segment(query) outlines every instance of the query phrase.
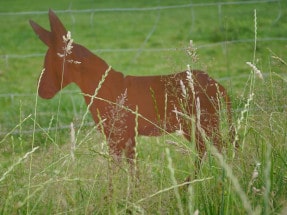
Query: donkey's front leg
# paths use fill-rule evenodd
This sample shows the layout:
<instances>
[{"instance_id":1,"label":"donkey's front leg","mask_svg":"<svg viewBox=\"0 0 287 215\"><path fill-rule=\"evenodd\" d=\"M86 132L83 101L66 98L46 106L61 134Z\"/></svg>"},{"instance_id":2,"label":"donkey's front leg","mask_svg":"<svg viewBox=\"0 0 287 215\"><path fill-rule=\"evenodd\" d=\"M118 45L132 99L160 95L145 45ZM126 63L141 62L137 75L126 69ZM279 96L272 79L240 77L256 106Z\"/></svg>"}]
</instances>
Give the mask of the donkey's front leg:
<instances>
[{"instance_id":1,"label":"donkey's front leg","mask_svg":"<svg viewBox=\"0 0 287 215\"><path fill-rule=\"evenodd\" d=\"M110 137L109 144L109 151L111 158L112 162L111 168L116 169L124 168L125 165L124 160L125 162L124 156L126 159L127 163L129 166L129 172L132 177L138 176L136 162L136 144L135 137L133 132L128 132L128 129L124 131L122 131L121 136L117 136L115 139L111 138Z\"/></svg>"},{"instance_id":2,"label":"donkey's front leg","mask_svg":"<svg viewBox=\"0 0 287 215\"><path fill-rule=\"evenodd\" d=\"M136 149L136 143L134 135L133 137L131 137L127 140L125 150L125 154L128 164L129 162L130 173L133 178L139 178L139 172L137 166Z\"/></svg>"}]
</instances>

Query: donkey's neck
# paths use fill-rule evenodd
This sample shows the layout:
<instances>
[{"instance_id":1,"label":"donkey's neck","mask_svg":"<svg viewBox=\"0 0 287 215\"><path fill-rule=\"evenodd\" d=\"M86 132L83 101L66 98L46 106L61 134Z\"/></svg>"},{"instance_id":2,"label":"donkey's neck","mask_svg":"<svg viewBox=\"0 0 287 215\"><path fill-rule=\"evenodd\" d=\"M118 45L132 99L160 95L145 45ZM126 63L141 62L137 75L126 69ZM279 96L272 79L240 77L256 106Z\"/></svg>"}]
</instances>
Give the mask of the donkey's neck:
<instances>
[{"instance_id":1,"label":"donkey's neck","mask_svg":"<svg viewBox=\"0 0 287 215\"><path fill-rule=\"evenodd\" d=\"M99 93L100 91L101 96L109 99L119 92L123 90L124 86L124 76L122 73L118 72L113 69L109 69L109 65L102 59L85 48L83 47L85 51L81 50L81 63L77 72L77 73L81 74L76 78L75 82L80 88L83 93L90 95L94 95L97 88L99 88Z\"/></svg>"}]
</instances>

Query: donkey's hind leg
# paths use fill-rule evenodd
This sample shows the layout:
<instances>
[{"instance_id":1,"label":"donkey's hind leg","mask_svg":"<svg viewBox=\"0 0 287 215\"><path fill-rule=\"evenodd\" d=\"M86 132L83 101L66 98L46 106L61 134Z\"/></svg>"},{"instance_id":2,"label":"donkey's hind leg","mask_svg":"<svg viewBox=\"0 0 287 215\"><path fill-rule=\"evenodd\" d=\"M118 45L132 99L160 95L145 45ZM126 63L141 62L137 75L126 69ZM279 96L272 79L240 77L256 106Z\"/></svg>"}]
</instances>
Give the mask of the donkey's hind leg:
<instances>
[{"instance_id":1,"label":"donkey's hind leg","mask_svg":"<svg viewBox=\"0 0 287 215\"><path fill-rule=\"evenodd\" d=\"M195 129L194 127L194 132L190 134L186 131L183 133L185 133L185 137L188 141L193 143L194 144L198 154L197 155L194 162L195 169L194 173L196 178L201 168L202 163L204 159L204 157L207 151L207 144L212 143L213 143L218 150L221 151L222 143L221 136L219 130L219 126L218 117L215 115L211 114L209 115L204 115L199 122L194 123Z\"/></svg>"},{"instance_id":2,"label":"donkey's hind leg","mask_svg":"<svg viewBox=\"0 0 287 215\"><path fill-rule=\"evenodd\" d=\"M210 143L220 152L222 151L223 143L223 142L220 130L220 121L219 123L220 118L218 114L216 113L212 114L206 114L205 117L205 121L203 122L201 127L203 132L205 136L205 140L206 144Z\"/></svg>"},{"instance_id":3,"label":"donkey's hind leg","mask_svg":"<svg viewBox=\"0 0 287 215\"><path fill-rule=\"evenodd\" d=\"M195 148L194 146L195 151L193 154L193 163L194 169L193 169L191 174L185 179L185 182L190 182L193 178L197 178L198 175L201 168L203 158L205 153L205 149L204 140L200 134L200 132L196 129L194 133L193 134L189 134L185 132L184 131L184 136L191 144L195 144Z\"/></svg>"}]
</instances>

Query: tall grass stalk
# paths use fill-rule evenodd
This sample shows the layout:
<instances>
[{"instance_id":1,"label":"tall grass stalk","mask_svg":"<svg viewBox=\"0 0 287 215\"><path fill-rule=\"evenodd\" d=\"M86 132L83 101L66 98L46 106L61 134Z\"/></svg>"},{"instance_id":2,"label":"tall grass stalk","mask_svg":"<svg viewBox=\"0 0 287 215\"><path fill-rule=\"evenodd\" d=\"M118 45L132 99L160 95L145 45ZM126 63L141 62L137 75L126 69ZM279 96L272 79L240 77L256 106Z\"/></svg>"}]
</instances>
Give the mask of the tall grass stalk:
<instances>
[{"instance_id":1,"label":"tall grass stalk","mask_svg":"<svg viewBox=\"0 0 287 215\"><path fill-rule=\"evenodd\" d=\"M26 211L28 215L30 212L30 203L29 199L30 195L31 183L32 169L33 157L31 153L29 164L29 170L28 183L27 194L27 198L28 198ZM37 118L37 114L38 100L38 92L35 97L34 114L34 121L33 126L32 141L31 146L32 150L34 149L35 139L35 134ZM37 86L37 93L38 91L40 86L40 82L45 70L46 69L43 69L40 75Z\"/></svg>"},{"instance_id":2,"label":"tall grass stalk","mask_svg":"<svg viewBox=\"0 0 287 215\"><path fill-rule=\"evenodd\" d=\"M178 210L179 210L179 214L184 215L183 207L182 205L181 198L179 192L178 186L177 186L178 184L176 180L173 166L169 148L166 148L166 154L168 162L168 168L170 172L170 177L174 188L174 192L176 197Z\"/></svg>"},{"instance_id":3,"label":"tall grass stalk","mask_svg":"<svg viewBox=\"0 0 287 215\"><path fill-rule=\"evenodd\" d=\"M255 8L254 10L254 41L253 56L253 64L257 63L256 62L256 58L257 42L257 12Z\"/></svg>"},{"instance_id":4,"label":"tall grass stalk","mask_svg":"<svg viewBox=\"0 0 287 215\"><path fill-rule=\"evenodd\" d=\"M20 142L21 151L22 149L23 151L23 146L22 131L22 126L21 122L22 118L22 100L20 100L20 104L18 105L20 105L19 112L19 138L18 138Z\"/></svg>"},{"instance_id":5,"label":"tall grass stalk","mask_svg":"<svg viewBox=\"0 0 287 215\"><path fill-rule=\"evenodd\" d=\"M72 161L75 161L75 151L76 147L75 143L76 145L75 140L75 130L74 125L72 122L70 125L70 139L71 149L70 149Z\"/></svg>"},{"instance_id":6,"label":"tall grass stalk","mask_svg":"<svg viewBox=\"0 0 287 215\"><path fill-rule=\"evenodd\" d=\"M33 154L39 147L36 147L32 148L32 150L26 153L23 157L19 158L17 162L10 166L6 172L3 172L5 173L1 176L0 181L1 183L4 179L5 181L5 179L10 172L12 172L15 167L20 164L27 158L28 158L28 156Z\"/></svg>"},{"instance_id":7,"label":"tall grass stalk","mask_svg":"<svg viewBox=\"0 0 287 215\"><path fill-rule=\"evenodd\" d=\"M188 210L190 215L195 213L194 210L193 203L194 205L194 195L193 188L191 184L189 184L188 187L188 198L189 196L188 201Z\"/></svg>"},{"instance_id":8,"label":"tall grass stalk","mask_svg":"<svg viewBox=\"0 0 287 215\"><path fill-rule=\"evenodd\" d=\"M255 8L254 10L254 39L253 56L253 61L252 65L255 67L252 69L256 68L256 59L257 41L257 13ZM253 95L254 94L255 78L255 72L253 69L251 72L250 80L249 91L249 95ZM245 125L244 131L242 143L242 149L244 149L245 145L245 139L247 132L247 125L246 127ZM249 111L247 111L245 112L246 116L244 120L246 125L248 124L249 115Z\"/></svg>"},{"instance_id":9,"label":"tall grass stalk","mask_svg":"<svg viewBox=\"0 0 287 215\"><path fill-rule=\"evenodd\" d=\"M63 53L57 53L60 58L63 58L62 64L61 77L60 89L64 88L63 87L63 84L65 72L65 67L66 63L73 63L71 61L67 61L66 58L68 55L72 53L73 44L73 40L71 37L71 32L69 31L68 30L67 35L63 35L63 41L65 45L64 45L63 49ZM58 126L60 110L62 98L62 90L60 90L60 93L58 103L56 119L56 125L55 138L55 142L57 145L58 130Z\"/></svg>"},{"instance_id":10,"label":"tall grass stalk","mask_svg":"<svg viewBox=\"0 0 287 215\"><path fill-rule=\"evenodd\" d=\"M271 174L271 144L269 143L267 143L266 148L267 146L265 158L266 160L266 164L264 172L265 184L265 188L263 193L264 199L264 212L266 215L270 214L270 203L269 199L271 188L271 178L270 180Z\"/></svg>"},{"instance_id":11,"label":"tall grass stalk","mask_svg":"<svg viewBox=\"0 0 287 215\"><path fill-rule=\"evenodd\" d=\"M254 95L252 92L250 95L249 93L249 97L246 102L243 109L240 113L240 117L237 119L237 123L235 129L235 137L234 142L240 141L239 140L239 132L242 127L242 125L245 120L246 123L248 115L251 103L253 99ZM245 146L246 131L247 127L248 126L245 126L243 140L242 139L241 149L244 150Z\"/></svg>"},{"instance_id":12,"label":"tall grass stalk","mask_svg":"<svg viewBox=\"0 0 287 215\"><path fill-rule=\"evenodd\" d=\"M134 166L135 170L134 170L136 175L134 176L138 177L139 172L137 164L138 154L137 148L138 144L138 135L139 137L138 130L138 116L139 118L138 110L138 106L136 106L135 115L135 129L134 127L135 131L135 145L134 149L135 151Z\"/></svg>"},{"instance_id":13,"label":"tall grass stalk","mask_svg":"<svg viewBox=\"0 0 287 215\"><path fill-rule=\"evenodd\" d=\"M31 118L32 114L29 114L28 116L23 119L21 119L21 120L15 127L5 134L5 135L0 142L0 144L1 144L10 136L21 126L22 126L23 123L27 121L27 120Z\"/></svg>"},{"instance_id":14,"label":"tall grass stalk","mask_svg":"<svg viewBox=\"0 0 287 215\"><path fill-rule=\"evenodd\" d=\"M31 120L37 125L35 126L40 128L40 129L43 133L44 136L45 134L45 145L48 139L49 140L53 143L58 147L59 147L59 146L55 144L55 139L53 139L49 133L49 131L52 127L52 123L54 119L53 117L52 117L49 123L49 125L47 129L43 128L36 120L32 118ZM33 132L37 133L34 131L33 131Z\"/></svg>"},{"instance_id":15,"label":"tall grass stalk","mask_svg":"<svg viewBox=\"0 0 287 215\"><path fill-rule=\"evenodd\" d=\"M214 179L213 175L212 177L203 178L201 179L197 179L190 181L185 182L178 184L162 189L161 189L158 191L152 194L137 201L136 200L136 204L138 204L142 202L147 201L147 200L155 197L161 194L172 190L177 189L179 190L179 188L184 187L188 185L192 185L193 184L202 182L207 181Z\"/></svg>"},{"instance_id":16,"label":"tall grass stalk","mask_svg":"<svg viewBox=\"0 0 287 215\"><path fill-rule=\"evenodd\" d=\"M235 190L239 196L243 204L243 206L245 209L246 213L252 215L258 214L261 212L258 210L253 210L252 205L251 205L247 195L241 187L239 182L237 178L234 174L231 167L226 163L224 159L222 154L219 153L217 149L213 146L209 144L209 149L216 157L220 165L222 166L226 173L228 178L230 179Z\"/></svg>"}]
</instances>

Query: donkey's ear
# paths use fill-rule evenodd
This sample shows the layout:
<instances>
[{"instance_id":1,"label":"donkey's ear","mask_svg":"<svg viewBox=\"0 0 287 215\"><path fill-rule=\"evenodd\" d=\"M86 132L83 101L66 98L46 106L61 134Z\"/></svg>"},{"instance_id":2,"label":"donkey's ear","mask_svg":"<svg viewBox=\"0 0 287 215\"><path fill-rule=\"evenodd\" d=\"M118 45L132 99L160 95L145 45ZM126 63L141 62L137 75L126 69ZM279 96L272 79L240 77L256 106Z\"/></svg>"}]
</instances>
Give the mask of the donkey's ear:
<instances>
[{"instance_id":1,"label":"donkey's ear","mask_svg":"<svg viewBox=\"0 0 287 215\"><path fill-rule=\"evenodd\" d=\"M49 10L49 17L51 29L51 31L54 36L59 37L62 39L62 35L63 36L67 34L67 30L66 29L60 20L54 12L50 9Z\"/></svg>"},{"instance_id":2,"label":"donkey's ear","mask_svg":"<svg viewBox=\"0 0 287 215\"><path fill-rule=\"evenodd\" d=\"M44 42L48 47L50 47L52 43L52 39L51 36L52 38L51 32L48 31L33 21L31 20L29 21L35 33L39 36L40 40Z\"/></svg>"}]
</instances>

